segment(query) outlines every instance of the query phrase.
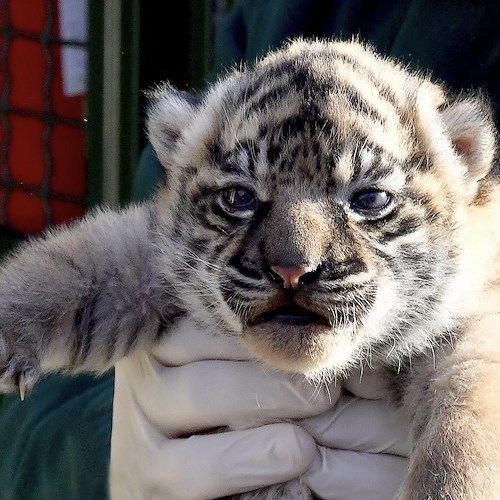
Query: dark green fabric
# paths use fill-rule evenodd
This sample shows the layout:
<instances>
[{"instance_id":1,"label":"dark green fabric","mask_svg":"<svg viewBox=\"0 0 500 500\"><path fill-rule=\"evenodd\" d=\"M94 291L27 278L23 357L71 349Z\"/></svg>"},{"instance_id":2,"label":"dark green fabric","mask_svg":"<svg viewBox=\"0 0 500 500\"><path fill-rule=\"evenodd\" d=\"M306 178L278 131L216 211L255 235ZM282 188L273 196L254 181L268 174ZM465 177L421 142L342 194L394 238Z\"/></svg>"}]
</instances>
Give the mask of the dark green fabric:
<instances>
[{"instance_id":1,"label":"dark green fabric","mask_svg":"<svg viewBox=\"0 0 500 500\"><path fill-rule=\"evenodd\" d=\"M113 388L113 377L109 375L98 379L88 376L71 378L56 375L45 378L21 403L17 395L5 396L0 403L0 500L67 500L76 499L87 500L107 498L107 478L110 444Z\"/></svg>"},{"instance_id":2,"label":"dark green fabric","mask_svg":"<svg viewBox=\"0 0 500 500\"><path fill-rule=\"evenodd\" d=\"M156 158L153 148L148 144L142 152L133 185L133 200L138 202L147 199L154 191L163 178L164 169Z\"/></svg>"},{"instance_id":3,"label":"dark green fabric","mask_svg":"<svg viewBox=\"0 0 500 500\"><path fill-rule=\"evenodd\" d=\"M241 0L223 22L216 43L216 63L211 78L220 70L241 61L251 61L271 48L280 45L283 39L298 35L348 37L360 35L381 50L417 67L430 70L453 89L482 87L493 97L496 108L497 124L500 112L500 5L497 0L485 1L438 1L386 0L374 2L358 0ZM16 396L6 397L0 403L0 500L98 500L106 498L111 425L112 375L101 379L82 377L72 379L56 376L48 377L21 403ZM135 185L136 200L144 199L161 180L162 171L149 146L142 155Z\"/></svg>"}]
</instances>

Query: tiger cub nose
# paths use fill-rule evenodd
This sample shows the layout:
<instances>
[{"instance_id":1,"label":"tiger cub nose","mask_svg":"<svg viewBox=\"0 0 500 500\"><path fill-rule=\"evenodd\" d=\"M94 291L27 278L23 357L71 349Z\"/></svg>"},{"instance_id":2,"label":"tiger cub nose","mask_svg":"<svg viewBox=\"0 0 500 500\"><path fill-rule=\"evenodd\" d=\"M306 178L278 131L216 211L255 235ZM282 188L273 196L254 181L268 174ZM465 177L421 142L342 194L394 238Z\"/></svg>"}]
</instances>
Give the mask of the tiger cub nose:
<instances>
[{"instance_id":1,"label":"tiger cub nose","mask_svg":"<svg viewBox=\"0 0 500 500\"><path fill-rule=\"evenodd\" d=\"M313 275L314 268L309 266L303 267L289 267L285 266L271 265L270 268L269 273L272 280L282 285L286 289L296 289L303 284L304 284L306 275L309 276Z\"/></svg>"}]
</instances>

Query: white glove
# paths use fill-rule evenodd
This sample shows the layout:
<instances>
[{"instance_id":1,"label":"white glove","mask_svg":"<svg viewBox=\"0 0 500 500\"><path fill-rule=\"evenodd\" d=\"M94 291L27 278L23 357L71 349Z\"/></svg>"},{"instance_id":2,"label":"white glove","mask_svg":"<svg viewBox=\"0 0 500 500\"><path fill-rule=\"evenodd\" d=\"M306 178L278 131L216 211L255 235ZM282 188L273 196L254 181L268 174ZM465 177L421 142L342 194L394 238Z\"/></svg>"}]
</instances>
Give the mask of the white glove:
<instances>
[{"instance_id":1,"label":"white glove","mask_svg":"<svg viewBox=\"0 0 500 500\"><path fill-rule=\"evenodd\" d=\"M360 397L344 394L340 396L335 407L320 415L304 420L301 424L314 438L318 445L318 451L313 463L302 479L318 496L325 499L346 500L386 500L394 498L407 472L410 447L408 420L384 401L378 399L382 392L382 380L372 372L365 372L360 382L359 374L352 376L344 386Z\"/></svg>"},{"instance_id":2,"label":"white glove","mask_svg":"<svg viewBox=\"0 0 500 500\"><path fill-rule=\"evenodd\" d=\"M380 473L379 482L395 484L401 481L400 459L390 459L387 466L382 461L386 456L367 453L352 453L345 462L354 464L350 480L345 476L329 481L338 472L325 470L332 462L332 453L344 454L349 452L328 450L329 442L352 430L356 437L353 447L372 452L394 434L387 433L382 440L370 434L365 421L358 430L330 410L341 394L338 387L313 387L301 378L280 374L251 361L245 349L224 336L212 337L200 331L189 321L183 320L167 338L150 353L139 353L120 362L116 367L110 475L111 496L113 500L142 499L209 499L246 491L289 480L307 472L303 478L313 490L329 498L383 498L377 494L366 497L355 496L365 476L364 468L378 467ZM200 434L200 432L226 426L243 429L279 419L300 419L308 432L297 425L289 423L271 424L245 430L227 431L215 434ZM374 418L370 425L380 425L380 421L392 417L384 413ZM366 483L365 492L375 485ZM306 418L327 412L323 417ZM361 435L371 435L364 443ZM327 428L325 434L321 429L325 422ZM342 406L355 409L357 404ZM389 452L400 450L388 447ZM315 439L322 445L318 449Z\"/></svg>"}]
</instances>

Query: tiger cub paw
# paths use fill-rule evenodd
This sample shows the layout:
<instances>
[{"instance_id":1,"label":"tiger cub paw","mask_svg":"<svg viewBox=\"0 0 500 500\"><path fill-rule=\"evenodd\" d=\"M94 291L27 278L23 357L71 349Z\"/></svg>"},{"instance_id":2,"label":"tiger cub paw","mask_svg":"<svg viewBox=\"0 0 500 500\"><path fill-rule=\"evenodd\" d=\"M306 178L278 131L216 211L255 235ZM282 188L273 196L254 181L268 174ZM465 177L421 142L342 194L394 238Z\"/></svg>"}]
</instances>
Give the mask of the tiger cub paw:
<instances>
[{"instance_id":1,"label":"tiger cub paw","mask_svg":"<svg viewBox=\"0 0 500 500\"><path fill-rule=\"evenodd\" d=\"M7 393L18 392L22 401L24 399L26 392L32 389L40 377L41 372L39 362L33 354L25 352L9 354L4 341L0 338L0 393Z\"/></svg>"}]
</instances>

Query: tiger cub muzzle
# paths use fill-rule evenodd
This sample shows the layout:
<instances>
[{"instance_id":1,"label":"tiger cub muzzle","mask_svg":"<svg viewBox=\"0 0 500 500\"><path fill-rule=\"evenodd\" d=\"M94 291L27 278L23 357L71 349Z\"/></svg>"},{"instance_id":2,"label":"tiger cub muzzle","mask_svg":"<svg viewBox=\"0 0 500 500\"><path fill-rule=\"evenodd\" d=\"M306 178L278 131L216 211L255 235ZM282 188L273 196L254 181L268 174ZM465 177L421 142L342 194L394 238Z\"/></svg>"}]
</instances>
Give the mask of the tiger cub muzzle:
<instances>
[{"instance_id":1,"label":"tiger cub muzzle","mask_svg":"<svg viewBox=\"0 0 500 500\"><path fill-rule=\"evenodd\" d=\"M342 357L347 358L351 352L358 322L369 309L374 283L360 283L354 287L350 281L353 277L366 272L367 267L354 252L353 246L345 246L338 237L336 248L332 248L332 231L336 231L326 214L320 217L313 213L315 228L306 230L304 222L312 215L304 211L299 218L293 211L288 214L281 211L282 221L270 216L271 222L266 224L266 236L261 239L257 236L241 245L246 249L239 256L240 266L246 266L246 273L251 269L261 277L258 297L244 303L245 315L243 337L252 350L261 358L270 362L273 366L293 372L308 372L320 370L324 367L341 364Z\"/></svg>"}]
</instances>

